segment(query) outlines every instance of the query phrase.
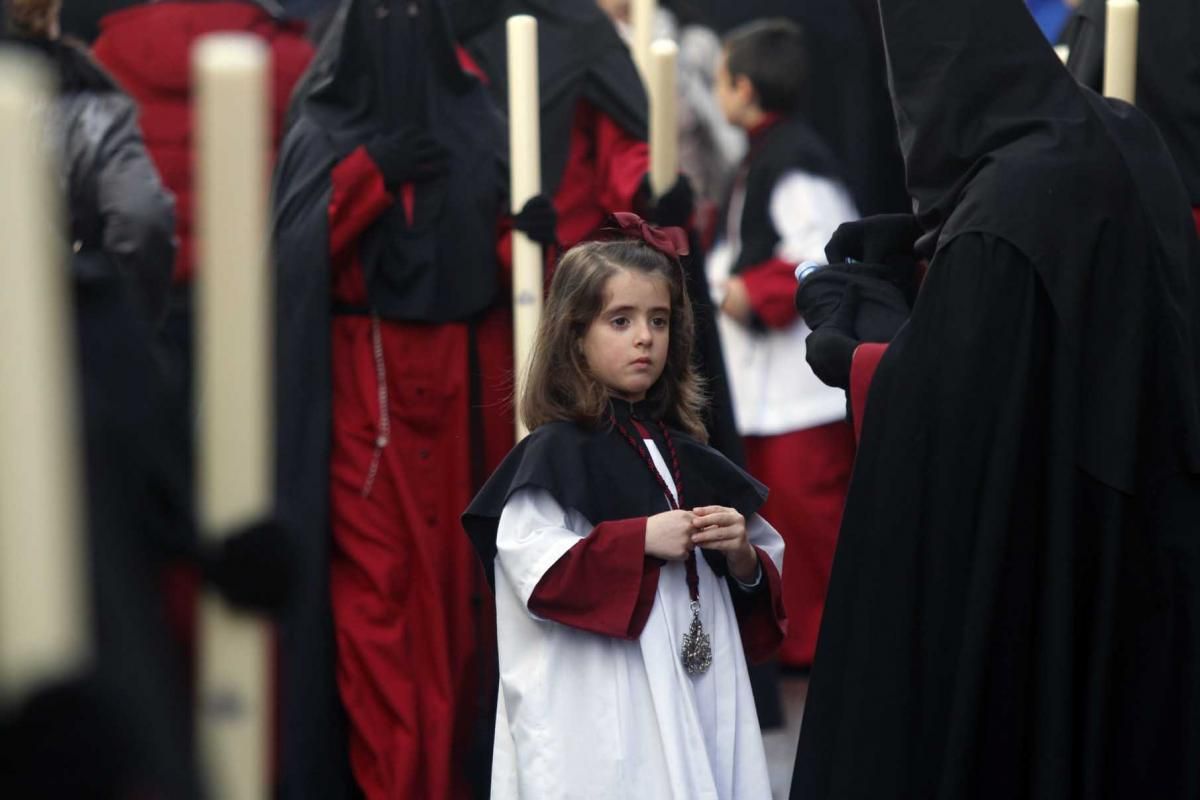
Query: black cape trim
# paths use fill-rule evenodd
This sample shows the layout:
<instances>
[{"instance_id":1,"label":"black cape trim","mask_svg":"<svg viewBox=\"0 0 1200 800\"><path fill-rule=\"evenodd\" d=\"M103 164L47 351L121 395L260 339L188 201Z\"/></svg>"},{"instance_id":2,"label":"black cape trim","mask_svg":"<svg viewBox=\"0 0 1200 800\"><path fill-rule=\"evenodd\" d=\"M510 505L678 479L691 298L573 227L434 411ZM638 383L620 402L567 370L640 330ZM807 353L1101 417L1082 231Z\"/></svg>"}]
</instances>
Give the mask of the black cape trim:
<instances>
[{"instance_id":1,"label":"black cape trim","mask_svg":"<svg viewBox=\"0 0 1200 800\"><path fill-rule=\"evenodd\" d=\"M639 456L610 424L592 430L571 422L554 422L540 427L519 443L493 474L464 513L461 521L481 560L493 588L496 533L501 512L511 496L521 488L534 487L550 492L563 507L575 509L593 524L650 515L669 510L662 491ZM721 454L677 429L669 431L680 461L684 509L712 504L734 507L747 518L758 511L767 498L769 489ZM725 564L719 555L704 552L716 574L725 575ZM660 442L659 447L665 458L670 458Z\"/></svg>"}]
</instances>

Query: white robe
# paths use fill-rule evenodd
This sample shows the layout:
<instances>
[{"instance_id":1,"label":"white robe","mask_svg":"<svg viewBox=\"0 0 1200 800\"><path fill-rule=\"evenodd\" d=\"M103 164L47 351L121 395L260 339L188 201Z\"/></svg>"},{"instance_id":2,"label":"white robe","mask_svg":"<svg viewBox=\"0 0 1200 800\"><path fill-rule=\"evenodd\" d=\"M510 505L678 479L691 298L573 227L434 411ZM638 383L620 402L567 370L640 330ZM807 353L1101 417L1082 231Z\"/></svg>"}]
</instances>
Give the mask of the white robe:
<instances>
[{"instance_id":1,"label":"white robe","mask_svg":"<svg viewBox=\"0 0 1200 800\"><path fill-rule=\"evenodd\" d=\"M721 313L717 320L738 431L745 436L771 436L812 428L845 418L845 393L840 389L824 385L806 362L806 339L811 331L801 318L784 329L754 330ZM825 264L824 247L840 224L858 217L846 188L831 180L795 170L781 176L771 194L769 206L770 220L781 237L774 256L796 264L809 260ZM740 229L745 197L744 187L737 188L731 198L729 215L725 222L725 236L719 240L707 257L707 273L717 307L724 301L723 292L741 245Z\"/></svg>"},{"instance_id":2,"label":"white robe","mask_svg":"<svg viewBox=\"0 0 1200 800\"><path fill-rule=\"evenodd\" d=\"M627 641L586 632L534 616L526 605L546 570L594 527L576 511L562 508L549 492L531 487L516 491L505 506L498 523L495 580L500 682L491 792L492 799L642 798L690 800L758 800L771 797L766 758L728 583L714 574L703 557L697 558L703 628L711 636L713 663L703 675L688 676L678 656L683 637L691 625L691 610L684 563L671 561L662 568L652 611L638 641ZM782 571L783 539L765 520L755 514L747 523L749 539ZM675 492L673 480L652 440L645 443L667 485Z\"/></svg>"}]
</instances>

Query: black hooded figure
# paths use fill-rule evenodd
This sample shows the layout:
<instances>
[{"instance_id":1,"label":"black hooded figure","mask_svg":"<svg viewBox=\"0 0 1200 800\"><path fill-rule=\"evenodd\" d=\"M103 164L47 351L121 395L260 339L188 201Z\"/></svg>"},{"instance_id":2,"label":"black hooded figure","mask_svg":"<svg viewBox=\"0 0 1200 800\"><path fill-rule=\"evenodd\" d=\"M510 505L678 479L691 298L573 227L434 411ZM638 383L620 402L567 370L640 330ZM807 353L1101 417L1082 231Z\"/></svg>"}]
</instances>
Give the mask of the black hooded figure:
<instances>
[{"instance_id":1,"label":"black hooded figure","mask_svg":"<svg viewBox=\"0 0 1200 800\"><path fill-rule=\"evenodd\" d=\"M1196 798L1200 791L1200 294L1196 239L1183 188L1158 131L1138 110L1080 88L1056 58L1020 0L879 0L894 108L929 269L909 320L891 342L874 375L833 571L794 772L792 798Z\"/></svg>"},{"instance_id":2,"label":"black hooded figure","mask_svg":"<svg viewBox=\"0 0 1200 800\"><path fill-rule=\"evenodd\" d=\"M468 791L468 765L482 680L488 673L491 614L481 569L456 521L474 489L471 363L473 323L500 295L500 273L495 244L503 194L501 157L507 148L503 125L482 84L461 70L441 0L344 0L295 96L275 178L274 246L278 269L278 485L280 513L294 530L304 580L282 629L282 778L285 797L343 797L347 778L346 722L353 775L366 797L463 797Z\"/></svg>"},{"instance_id":3,"label":"black hooded figure","mask_svg":"<svg viewBox=\"0 0 1200 800\"><path fill-rule=\"evenodd\" d=\"M1181 173L1192 207L1200 211L1200 5L1190 0L1142 0L1139 5L1137 82L1135 103L1157 126ZM1083 84L1100 92L1103 78L1106 7L1104 0L1081 0L1064 32L1062 41L1070 47L1067 69Z\"/></svg>"}]
</instances>

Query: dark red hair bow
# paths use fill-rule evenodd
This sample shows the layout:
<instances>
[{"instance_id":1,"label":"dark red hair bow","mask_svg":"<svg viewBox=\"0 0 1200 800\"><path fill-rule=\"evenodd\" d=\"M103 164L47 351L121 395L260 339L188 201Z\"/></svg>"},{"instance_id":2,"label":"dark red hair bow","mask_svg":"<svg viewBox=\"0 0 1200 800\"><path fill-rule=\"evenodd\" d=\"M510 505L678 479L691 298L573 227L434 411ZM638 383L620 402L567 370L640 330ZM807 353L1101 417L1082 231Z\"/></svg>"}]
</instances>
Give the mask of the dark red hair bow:
<instances>
[{"instance_id":1,"label":"dark red hair bow","mask_svg":"<svg viewBox=\"0 0 1200 800\"><path fill-rule=\"evenodd\" d=\"M600 232L604 239L617 238L639 240L677 262L684 256L689 254L688 234L681 227L659 227L648 223L636 214L628 212L615 212L609 215L604 226Z\"/></svg>"}]
</instances>

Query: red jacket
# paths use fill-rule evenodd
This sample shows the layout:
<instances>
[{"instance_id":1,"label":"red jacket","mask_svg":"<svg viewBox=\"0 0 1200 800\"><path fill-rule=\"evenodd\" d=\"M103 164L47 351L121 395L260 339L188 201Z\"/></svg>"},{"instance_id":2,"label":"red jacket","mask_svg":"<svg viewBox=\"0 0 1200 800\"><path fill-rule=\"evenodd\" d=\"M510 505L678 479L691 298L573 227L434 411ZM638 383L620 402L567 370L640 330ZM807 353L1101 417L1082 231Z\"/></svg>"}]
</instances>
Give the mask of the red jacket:
<instances>
[{"instance_id":1,"label":"red jacket","mask_svg":"<svg viewBox=\"0 0 1200 800\"><path fill-rule=\"evenodd\" d=\"M303 24L277 20L252 2L191 2L183 1L144 4L115 12L101 19L101 32L93 47L94 54L140 105L140 123L147 146L165 184L176 195L176 232L179 240L174 273L175 283L190 281L193 269L192 230L191 49L197 39L212 32L251 32L265 39L272 49L272 83L273 151L278 148L291 91L312 58L313 48L304 36Z\"/></svg>"}]
</instances>

